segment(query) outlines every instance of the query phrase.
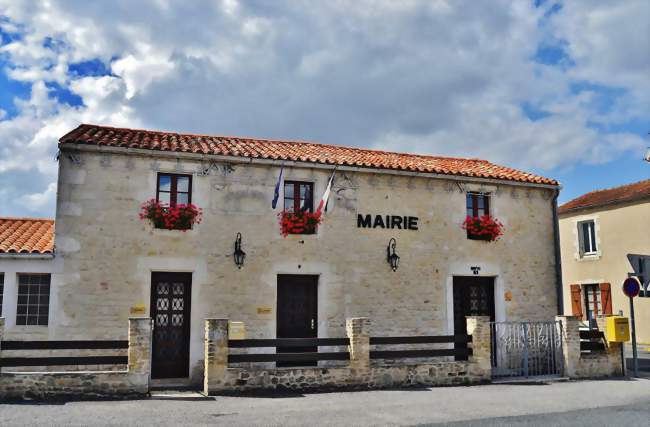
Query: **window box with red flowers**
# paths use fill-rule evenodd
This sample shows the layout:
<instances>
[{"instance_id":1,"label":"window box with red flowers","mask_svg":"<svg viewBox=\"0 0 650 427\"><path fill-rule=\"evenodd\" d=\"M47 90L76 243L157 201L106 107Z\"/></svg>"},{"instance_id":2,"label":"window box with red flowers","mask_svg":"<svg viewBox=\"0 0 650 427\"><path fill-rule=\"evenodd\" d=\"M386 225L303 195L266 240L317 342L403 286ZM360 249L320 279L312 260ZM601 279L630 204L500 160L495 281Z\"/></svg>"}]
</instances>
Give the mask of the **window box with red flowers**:
<instances>
[{"instance_id":1,"label":"window box with red flowers","mask_svg":"<svg viewBox=\"0 0 650 427\"><path fill-rule=\"evenodd\" d=\"M150 221L155 228L162 229L187 231L195 224L200 223L202 218L202 209L199 208L192 204L177 204L170 206L165 203L152 199L141 205L140 219Z\"/></svg>"},{"instance_id":2,"label":"window box with red flowers","mask_svg":"<svg viewBox=\"0 0 650 427\"><path fill-rule=\"evenodd\" d=\"M280 229L282 236L285 237L290 234L315 234L318 226L322 220L320 213L314 213L302 210L295 211L284 210L278 214Z\"/></svg>"},{"instance_id":3,"label":"window box with red flowers","mask_svg":"<svg viewBox=\"0 0 650 427\"><path fill-rule=\"evenodd\" d=\"M484 215L480 217L475 217L467 216L462 226L467 232L467 238L473 240L481 240L490 242L497 241L503 234L504 225L498 220L488 215Z\"/></svg>"}]
</instances>

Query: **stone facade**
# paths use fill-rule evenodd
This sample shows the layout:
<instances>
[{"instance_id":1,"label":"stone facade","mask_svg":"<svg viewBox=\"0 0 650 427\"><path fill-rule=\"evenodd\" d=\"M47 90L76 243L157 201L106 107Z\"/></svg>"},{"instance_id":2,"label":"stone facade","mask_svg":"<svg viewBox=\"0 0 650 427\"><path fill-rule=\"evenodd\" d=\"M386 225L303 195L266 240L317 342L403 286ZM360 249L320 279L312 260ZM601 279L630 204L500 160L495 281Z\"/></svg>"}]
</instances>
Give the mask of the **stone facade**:
<instances>
[{"instance_id":1,"label":"stone facade","mask_svg":"<svg viewBox=\"0 0 650 427\"><path fill-rule=\"evenodd\" d=\"M149 383L151 364L151 318L131 318L129 322L129 333L128 366L127 370L115 371L43 372L11 372L11 368L5 368L0 371L0 399L20 398L69 397L80 397L87 398L103 396L129 396L144 395L149 392ZM4 319L0 318L0 350L2 337Z\"/></svg>"},{"instance_id":2,"label":"stone facade","mask_svg":"<svg viewBox=\"0 0 650 427\"><path fill-rule=\"evenodd\" d=\"M571 316L557 316L555 319L561 323L562 331L562 342L564 358L563 362L565 375L570 378L589 378L615 376L619 376L623 375L621 355L621 343L607 343L605 350L602 352L595 352L588 354L581 354L580 345L580 331L581 322L578 318ZM605 323L602 317L599 321L599 330L605 332Z\"/></svg>"},{"instance_id":3,"label":"stone facade","mask_svg":"<svg viewBox=\"0 0 650 427\"><path fill-rule=\"evenodd\" d=\"M440 335L454 332L452 283L455 276L486 276L495 278L496 321L549 320L556 314L552 204L553 187L457 177L422 176L372 169L339 168L323 224L315 235L280 236L277 216L270 206L280 164L175 153L144 154L121 151L92 152L93 147L78 147L73 160L61 155L57 198L56 233L57 256L63 267L53 278L53 300L50 339L97 338L124 339L123 325L131 307L142 304L150 315L151 271L192 272L190 363L191 383L202 384L204 366L204 319L216 317L245 322L247 336L259 338L276 338L276 291L278 274L318 274L318 315L316 326L319 337L340 337L346 333L346 318L356 315L373 319L373 330L382 335ZM186 232L155 229L138 218L141 203L156 196L157 172L192 174L192 202L204 209L203 222ZM505 224L505 236L495 244L468 239L461 225L466 217L466 191L490 192L492 214ZM313 181L316 201L323 191L332 169L321 165L285 163L285 180ZM357 214L418 216L418 230L357 228ZM236 232L241 232L247 257L244 267L238 270L231 259ZM401 263L396 273L386 264L386 247L390 238L395 236Z\"/></svg>"},{"instance_id":4,"label":"stone facade","mask_svg":"<svg viewBox=\"0 0 650 427\"><path fill-rule=\"evenodd\" d=\"M347 320L350 358L349 365L345 367L280 368L230 368L228 364L228 319L211 319L206 322L206 347L204 392L206 395L246 391L275 390L317 391L339 389L375 389L393 387L464 385L488 382L491 378L490 355L490 336L489 317L467 317L468 329L472 331L472 342L473 354L468 361L458 361L415 363L408 363L408 359L401 360L399 364L388 365L379 360L371 364L369 339L370 321L366 318L352 318Z\"/></svg>"}]
</instances>

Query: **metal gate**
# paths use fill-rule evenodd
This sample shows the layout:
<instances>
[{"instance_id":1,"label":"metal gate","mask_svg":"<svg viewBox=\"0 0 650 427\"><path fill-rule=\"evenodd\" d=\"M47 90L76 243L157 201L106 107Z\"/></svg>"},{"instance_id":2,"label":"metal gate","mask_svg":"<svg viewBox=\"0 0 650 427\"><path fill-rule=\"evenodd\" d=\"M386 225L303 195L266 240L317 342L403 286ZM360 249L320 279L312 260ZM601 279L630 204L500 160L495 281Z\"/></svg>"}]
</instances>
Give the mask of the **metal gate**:
<instances>
[{"instance_id":1,"label":"metal gate","mask_svg":"<svg viewBox=\"0 0 650 427\"><path fill-rule=\"evenodd\" d=\"M492 336L492 378L503 378L559 376L563 373L561 334L561 322L549 321L547 322L491 322Z\"/></svg>"}]
</instances>

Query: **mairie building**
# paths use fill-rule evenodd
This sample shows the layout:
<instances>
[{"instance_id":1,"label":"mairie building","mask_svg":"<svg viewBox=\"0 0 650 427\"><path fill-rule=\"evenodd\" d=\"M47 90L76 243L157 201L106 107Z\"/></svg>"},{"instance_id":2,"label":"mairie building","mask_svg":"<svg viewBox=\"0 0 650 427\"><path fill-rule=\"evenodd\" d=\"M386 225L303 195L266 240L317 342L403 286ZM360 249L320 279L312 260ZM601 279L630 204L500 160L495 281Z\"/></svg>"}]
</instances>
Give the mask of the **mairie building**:
<instances>
[{"instance_id":1,"label":"mairie building","mask_svg":"<svg viewBox=\"0 0 650 427\"><path fill-rule=\"evenodd\" d=\"M136 315L154 318L152 378L201 383L203 371L204 318L227 318L237 323L238 333L249 338L344 337L346 317L369 317L373 334L399 336L465 333L465 315L489 316L493 321L552 320L562 306L556 207L559 185L556 181L481 160L406 154L304 142L196 135L82 125L60 138L55 246L47 324L33 324L30 334L47 339L125 339L128 317ZM464 224L468 217L497 219L500 233L487 236ZM189 205L197 208L188 225L187 209ZM11 321L4 334L12 336ZM328 200L321 204L331 182Z\"/></svg>"}]
</instances>

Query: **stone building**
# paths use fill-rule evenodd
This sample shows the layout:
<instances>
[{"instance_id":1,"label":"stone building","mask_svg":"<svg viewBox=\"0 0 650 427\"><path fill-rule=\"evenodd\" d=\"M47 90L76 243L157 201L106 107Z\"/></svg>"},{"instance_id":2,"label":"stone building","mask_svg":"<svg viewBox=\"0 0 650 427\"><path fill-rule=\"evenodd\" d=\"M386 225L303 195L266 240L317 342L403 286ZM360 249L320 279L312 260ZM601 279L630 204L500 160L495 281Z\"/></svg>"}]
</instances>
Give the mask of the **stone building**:
<instances>
[{"instance_id":1,"label":"stone building","mask_svg":"<svg viewBox=\"0 0 650 427\"><path fill-rule=\"evenodd\" d=\"M194 383L202 382L204 319L219 317L241 322L247 338L304 337L345 337L346 317L370 317L373 335L445 334L464 333L466 315L488 315L494 320L552 320L558 309L559 268L555 212L558 182L480 160L403 154L303 142L205 136L82 125L61 138L56 220L57 259L61 265L53 280L56 306L51 307L50 337L124 339L127 317L136 313L154 318L153 379L183 378ZM203 210L202 221L185 231L158 228L139 216L142 204L151 199L177 204L192 203ZM278 214L284 209L314 211L335 169L333 187L320 224L314 233L281 235ZM493 242L478 239L462 227L468 212L474 216L487 214L503 222L503 237ZM237 266L233 255L238 234L246 256L242 265ZM388 261L388 254L400 256L395 271ZM271 207L280 174L277 209Z\"/></svg>"},{"instance_id":2,"label":"stone building","mask_svg":"<svg viewBox=\"0 0 650 427\"><path fill-rule=\"evenodd\" d=\"M640 342L650 343L650 263L650 179L622 186L588 193L566 203L559 208L565 311L576 316L585 322L594 324L598 316L621 312L629 317L629 301L622 291L622 283L630 274L638 277L644 286L635 303L635 311L637 335Z\"/></svg>"},{"instance_id":3,"label":"stone building","mask_svg":"<svg viewBox=\"0 0 650 427\"><path fill-rule=\"evenodd\" d=\"M0 217L0 317L5 318L5 335L10 338L27 336L47 338L49 332L48 327L50 323L50 291L52 276L54 269L54 221L50 219L18 218Z\"/></svg>"}]
</instances>

